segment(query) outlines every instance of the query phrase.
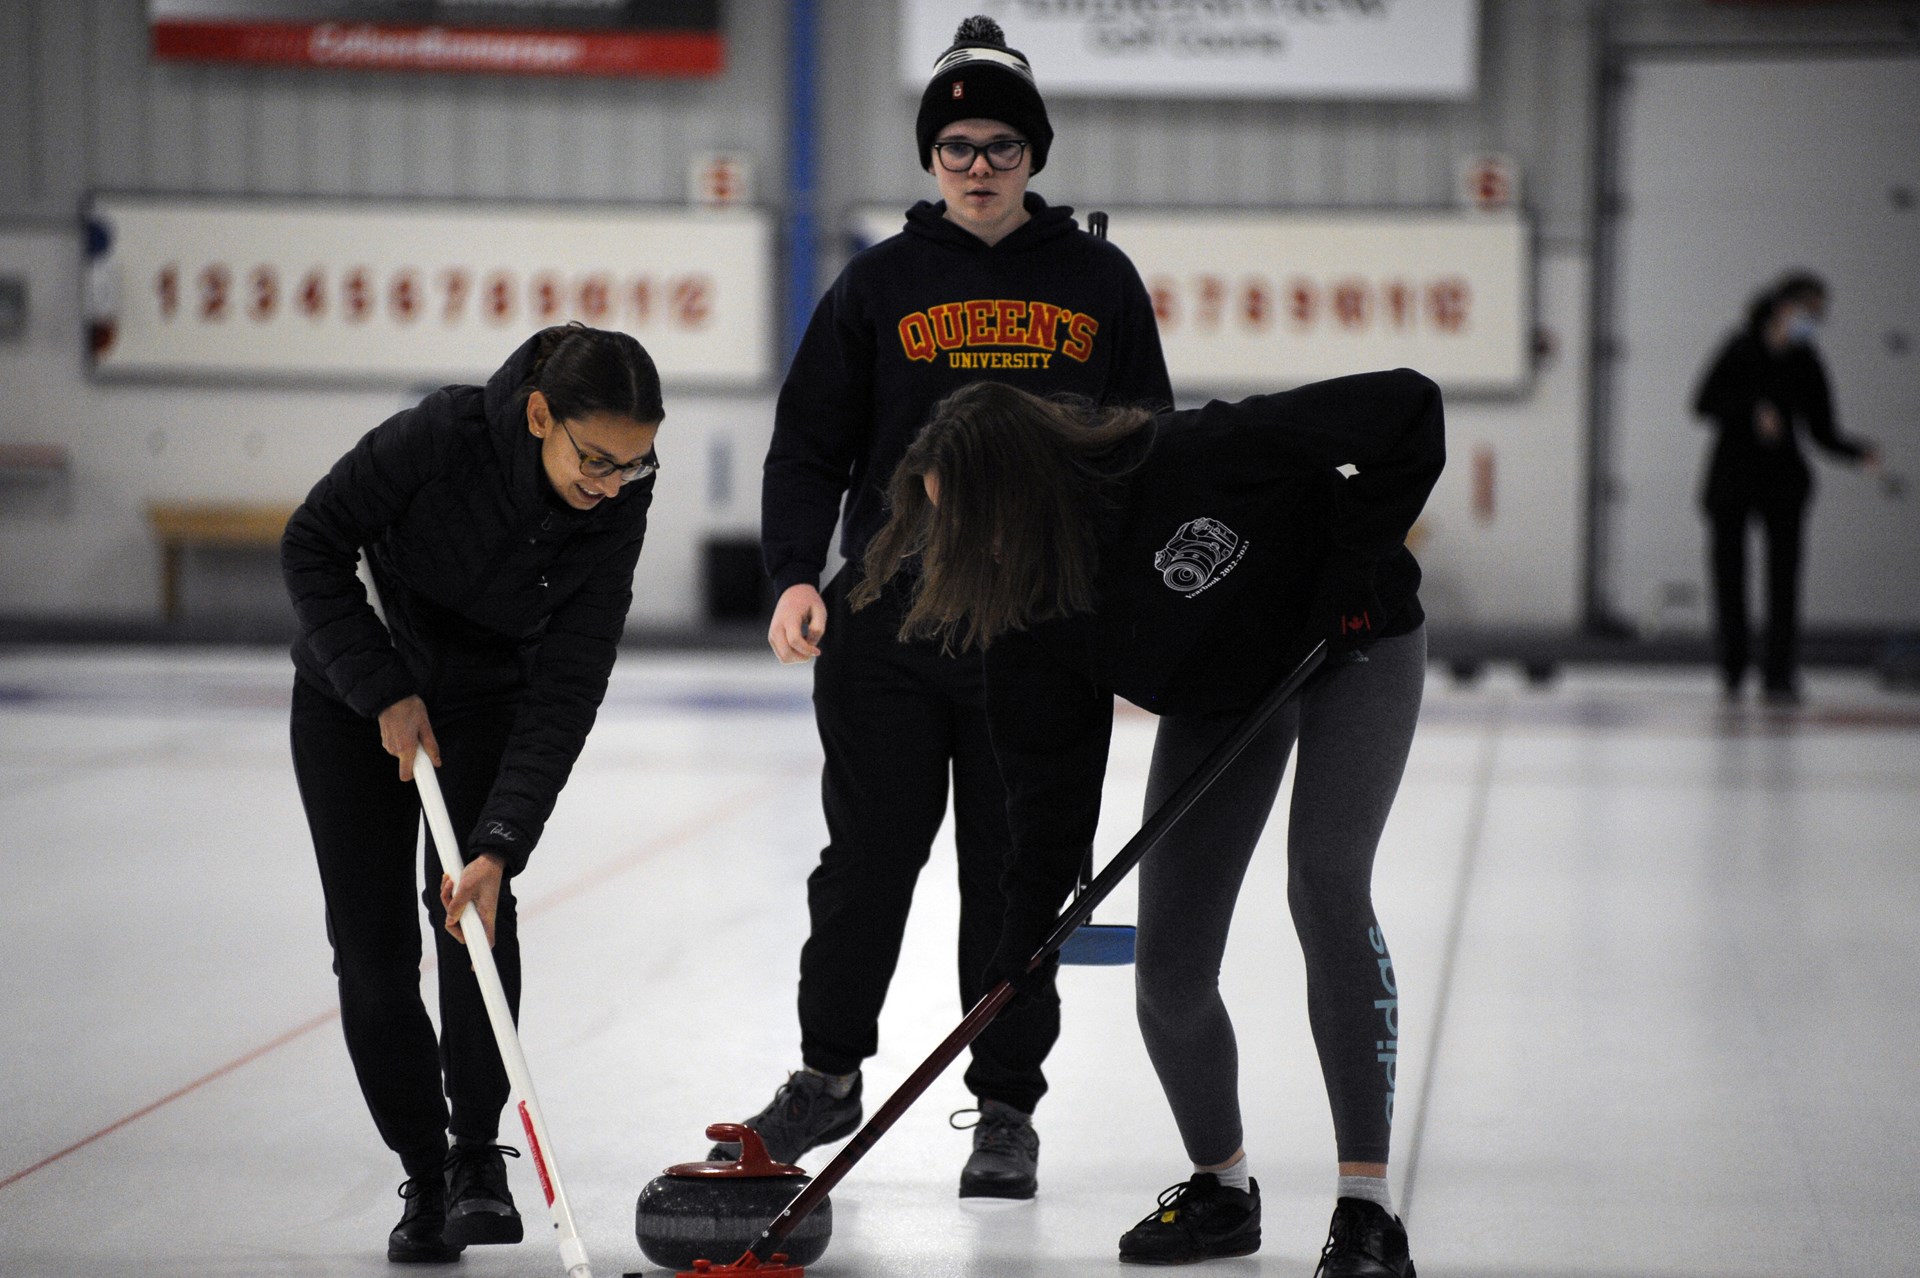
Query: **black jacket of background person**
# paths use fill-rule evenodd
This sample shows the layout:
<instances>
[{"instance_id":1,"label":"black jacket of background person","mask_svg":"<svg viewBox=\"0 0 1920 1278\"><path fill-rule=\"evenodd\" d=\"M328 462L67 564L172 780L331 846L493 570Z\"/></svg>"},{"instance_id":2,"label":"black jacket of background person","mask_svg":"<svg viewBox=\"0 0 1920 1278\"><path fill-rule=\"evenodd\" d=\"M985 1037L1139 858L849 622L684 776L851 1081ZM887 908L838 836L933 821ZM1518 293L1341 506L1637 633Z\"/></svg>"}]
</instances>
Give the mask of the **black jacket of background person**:
<instances>
[{"instance_id":1,"label":"black jacket of background person","mask_svg":"<svg viewBox=\"0 0 1920 1278\"><path fill-rule=\"evenodd\" d=\"M1024 198L1030 218L993 247L944 217L945 203L918 202L908 213L904 231L854 256L816 308L780 393L763 483L762 542L765 567L779 593L798 583L818 584L846 496L841 554L856 562L886 519L884 491L898 462L940 398L975 380L1000 380L1039 395L1068 391L1104 403L1170 408L1173 400L1151 304L1134 266L1118 248L1079 230L1067 206L1050 206L1030 191Z\"/></svg>"},{"instance_id":2,"label":"black jacket of background person","mask_svg":"<svg viewBox=\"0 0 1920 1278\"><path fill-rule=\"evenodd\" d=\"M530 338L484 387L448 385L369 432L316 484L290 520L282 544L282 567L302 632L291 649L298 676L367 717L415 693L429 706L491 696L518 696L519 706L498 776L468 842L504 856L508 873L522 871L582 746L604 694L629 605L654 482L648 477L588 512L570 509L553 490L515 394L531 374L534 342ZM365 546L388 621L381 625L355 572Z\"/></svg>"},{"instance_id":3,"label":"black jacket of background person","mask_svg":"<svg viewBox=\"0 0 1920 1278\"><path fill-rule=\"evenodd\" d=\"M986 650L987 707L994 748L1006 781L1014 853L1007 872L1010 911L1050 915L1065 898L1097 824L1116 694L1154 713L1189 714L1246 710L1309 649L1325 605L1361 599L1379 608L1379 638L1410 633L1425 617L1416 595L1421 573L1404 541L1444 466L1444 428L1440 392L1425 376L1405 369L1333 379L1286 392L1162 415L1131 446L1146 451L1124 481L1124 495L1100 528L1096 610L1005 634Z\"/></svg>"},{"instance_id":4,"label":"black jacket of background person","mask_svg":"<svg viewBox=\"0 0 1920 1278\"><path fill-rule=\"evenodd\" d=\"M1841 435L1833 417L1828 380L1817 353L1811 346L1793 345L1774 355L1755 334L1744 332L1731 337L1714 360L1695 395L1694 412L1709 419L1718 430L1702 493L1705 508L1741 508L1774 502L1797 503L1810 497L1814 480L1797 438L1802 425L1817 445L1831 453L1859 460L1866 453L1864 446ZM1754 428L1755 407L1762 400L1773 402L1782 419L1783 435L1772 445L1761 442Z\"/></svg>"}]
</instances>

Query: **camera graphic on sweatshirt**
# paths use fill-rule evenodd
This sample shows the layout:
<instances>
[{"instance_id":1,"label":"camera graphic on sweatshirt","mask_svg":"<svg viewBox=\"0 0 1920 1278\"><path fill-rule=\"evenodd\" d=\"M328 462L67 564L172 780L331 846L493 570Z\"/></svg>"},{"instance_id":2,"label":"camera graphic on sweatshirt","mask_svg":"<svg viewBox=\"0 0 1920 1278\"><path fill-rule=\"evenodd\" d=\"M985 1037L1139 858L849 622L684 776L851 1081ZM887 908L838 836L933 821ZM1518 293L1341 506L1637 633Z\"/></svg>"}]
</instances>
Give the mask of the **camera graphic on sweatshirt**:
<instances>
[{"instance_id":1,"label":"camera graphic on sweatshirt","mask_svg":"<svg viewBox=\"0 0 1920 1278\"><path fill-rule=\"evenodd\" d=\"M1155 555L1154 566L1170 589L1190 595L1205 588L1227 572L1237 560L1240 538L1217 519L1202 517L1187 522L1178 529L1164 548Z\"/></svg>"}]
</instances>

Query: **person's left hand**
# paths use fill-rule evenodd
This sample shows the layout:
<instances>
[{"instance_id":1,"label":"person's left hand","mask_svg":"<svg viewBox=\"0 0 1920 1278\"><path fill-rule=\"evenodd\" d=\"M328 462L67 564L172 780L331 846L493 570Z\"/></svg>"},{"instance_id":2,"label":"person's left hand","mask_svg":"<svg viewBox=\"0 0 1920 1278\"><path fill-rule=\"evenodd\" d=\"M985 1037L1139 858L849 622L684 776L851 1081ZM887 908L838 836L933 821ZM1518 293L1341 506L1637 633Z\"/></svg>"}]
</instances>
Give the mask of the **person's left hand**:
<instances>
[{"instance_id":1,"label":"person's left hand","mask_svg":"<svg viewBox=\"0 0 1920 1278\"><path fill-rule=\"evenodd\" d=\"M489 948L494 944L495 920L504 873L504 862L496 853L483 852L468 862L458 882L444 874L440 888L441 900L446 913L445 929L464 944L466 939L459 922L467 903L474 903L480 915Z\"/></svg>"}]
</instances>

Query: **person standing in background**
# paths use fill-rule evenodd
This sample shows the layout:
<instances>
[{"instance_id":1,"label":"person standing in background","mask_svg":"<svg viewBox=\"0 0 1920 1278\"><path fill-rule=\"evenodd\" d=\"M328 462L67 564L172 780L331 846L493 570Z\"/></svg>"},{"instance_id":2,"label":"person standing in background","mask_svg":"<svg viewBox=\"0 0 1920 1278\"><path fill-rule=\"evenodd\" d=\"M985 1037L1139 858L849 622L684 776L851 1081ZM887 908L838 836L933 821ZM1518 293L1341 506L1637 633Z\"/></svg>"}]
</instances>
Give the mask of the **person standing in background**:
<instances>
[{"instance_id":1,"label":"person standing in background","mask_svg":"<svg viewBox=\"0 0 1920 1278\"><path fill-rule=\"evenodd\" d=\"M945 816L951 775L961 899L957 970L962 1007L979 999L1005 910L1002 879L1009 848L1005 791L989 740L979 658L944 655L939 644L896 641L909 583L891 583L877 605L854 615L847 601L868 541L886 519L884 485L935 403L966 383L992 376L1038 394L1070 393L1103 404L1170 408L1172 395L1151 303L1136 270L1119 249L1077 228L1068 208L1049 205L1026 186L1048 161L1054 133L1029 63L989 18L964 21L925 89L914 128L919 163L937 179L941 202L915 204L902 232L854 256L818 305L782 388L764 476L762 545L765 567L779 593L768 640L783 663L815 659L814 704L825 760L822 790L829 840L809 881L810 934L800 957L801 1066L748 1123L780 1162L853 1132L861 1119L861 1063L877 1050L879 1015L895 968L916 880ZM974 1043L965 1082L979 1101L973 1149L960 1179L961 1197L1031 1198L1036 1190L1038 1139L1030 1118L1046 1087L1041 1065L1059 1034L1059 1000L1050 987L1002 1015ZM848 568L819 589L836 523ZM721 1144L713 1157L736 1157L737 1146Z\"/></svg>"},{"instance_id":2,"label":"person standing in background","mask_svg":"<svg viewBox=\"0 0 1920 1278\"><path fill-rule=\"evenodd\" d=\"M1878 454L1868 441L1843 435L1835 421L1827 374L1812 340L1826 313L1828 290L1818 275L1794 271L1753 301L1745 328L1726 341L1706 371L1694 399L1694 410L1717 430L1700 500L1710 528L1710 566L1715 607L1718 660L1726 697L1738 698L1750 661L1746 558L1748 525L1758 519L1765 537L1767 560L1767 620L1762 661L1763 694L1771 704L1797 704L1800 585L1805 515L1814 488L1812 473L1798 440L1802 428L1823 451L1874 468Z\"/></svg>"}]
</instances>

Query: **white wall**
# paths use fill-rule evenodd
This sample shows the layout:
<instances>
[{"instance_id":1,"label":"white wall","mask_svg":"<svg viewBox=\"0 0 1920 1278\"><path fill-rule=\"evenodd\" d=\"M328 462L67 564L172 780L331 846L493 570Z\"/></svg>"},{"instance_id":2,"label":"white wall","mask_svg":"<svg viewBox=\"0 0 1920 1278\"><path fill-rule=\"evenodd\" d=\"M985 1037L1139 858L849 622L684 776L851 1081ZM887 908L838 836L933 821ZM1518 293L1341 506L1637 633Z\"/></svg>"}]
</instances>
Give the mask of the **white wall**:
<instances>
[{"instance_id":1,"label":"white wall","mask_svg":"<svg viewBox=\"0 0 1920 1278\"><path fill-rule=\"evenodd\" d=\"M1490 626L1569 630L1581 622L1581 576L1586 522L1590 269L1583 252L1546 252L1538 266L1537 322L1551 349L1538 362L1531 392L1513 400L1463 400L1447 404L1448 463L1421 523L1422 601L1436 627ZM1493 460L1493 501L1487 518L1474 505L1474 456L1484 450Z\"/></svg>"},{"instance_id":2,"label":"white wall","mask_svg":"<svg viewBox=\"0 0 1920 1278\"><path fill-rule=\"evenodd\" d=\"M1699 377L1725 338L1742 324L1750 297L1789 268L1813 268L1832 285L1829 320L1820 337L1842 429L1876 440L1891 470L1920 471L1920 56L1768 56L1720 53L1636 56L1622 75L1622 160L1612 425L1613 508L1602 565L1612 608L1644 627L1705 631L1705 527L1696 500L1711 436L1690 410ZM1814 627L1909 627L1920 624L1920 501L1890 501L1873 478L1808 446L1817 489L1808 524L1803 594L1807 622ZM1749 562L1759 572L1757 539Z\"/></svg>"},{"instance_id":3,"label":"white wall","mask_svg":"<svg viewBox=\"0 0 1920 1278\"><path fill-rule=\"evenodd\" d=\"M81 340L78 222L69 233L46 228L0 232L0 272L27 278L31 323L25 341L0 345L0 441L63 443L71 455L70 472L62 479L0 482L0 613L63 618L151 619L159 610L159 556L143 511L149 501L217 500L294 502L360 435L414 398L405 387L384 391L265 387L98 384L84 376ZM772 396L676 395L670 369L663 371L669 413L658 444L663 458L649 541L635 582L634 624L687 625L699 614L699 549L707 534L757 530L758 467L771 426ZM190 563L183 582L183 608L190 614L211 608L256 613L273 606L278 577L271 555L210 556ZM733 457L732 499L714 501L716 444Z\"/></svg>"}]
</instances>

